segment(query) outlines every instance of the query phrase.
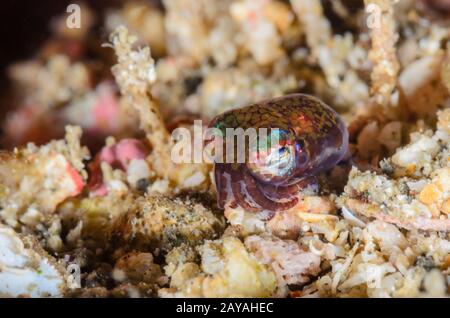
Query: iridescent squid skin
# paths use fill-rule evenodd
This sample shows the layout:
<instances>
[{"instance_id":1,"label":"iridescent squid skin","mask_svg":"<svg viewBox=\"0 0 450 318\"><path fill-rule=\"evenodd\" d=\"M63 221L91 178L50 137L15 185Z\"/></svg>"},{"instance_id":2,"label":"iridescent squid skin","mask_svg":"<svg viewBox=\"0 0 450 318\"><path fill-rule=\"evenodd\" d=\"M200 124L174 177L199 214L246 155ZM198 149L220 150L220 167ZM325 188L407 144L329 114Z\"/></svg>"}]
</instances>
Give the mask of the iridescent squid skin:
<instances>
[{"instance_id":1,"label":"iridescent squid skin","mask_svg":"<svg viewBox=\"0 0 450 318\"><path fill-rule=\"evenodd\" d=\"M277 138L273 145L269 138L263 139L258 136L258 142L256 148L248 143L246 149L245 161L240 163L236 160L232 162L215 162L214 171L219 207L224 208L227 204L233 208L240 206L245 210L251 212L269 212L269 217L273 216L275 212L289 209L297 204L300 190L311 184L315 184L315 176L320 173L331 169L345 156L348 146L348 134L346 126L338 114L331 108L313 96L302 94L294 94L264 101L241 108L228 111L213 119L209 126L219 129L222 133L224 144L224 152L231 138L225 134L227 128L257 129L266 128L269 136L276 134Z\"/></svg>"}]
</instances>

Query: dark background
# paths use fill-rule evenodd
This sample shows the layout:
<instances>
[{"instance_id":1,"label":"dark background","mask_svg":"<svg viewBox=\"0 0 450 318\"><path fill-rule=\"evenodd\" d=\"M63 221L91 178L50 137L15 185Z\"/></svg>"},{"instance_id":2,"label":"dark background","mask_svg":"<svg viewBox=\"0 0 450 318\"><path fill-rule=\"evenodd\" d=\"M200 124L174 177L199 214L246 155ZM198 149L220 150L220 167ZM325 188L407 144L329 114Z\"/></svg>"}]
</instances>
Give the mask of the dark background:
<instances>
[{"instance_id":1,"label":"dark background","mask_svg":"<svg viewBox=\"0 0 450 318\"><path fill-rule=\"evenodd\" d=\"M0 72L0 85L8 85L5 76L5 67L15 61L22 60L31 56L50 35L50 23L53 18L64 13L68 5L80 1L68 0L2 0L0 6ZM84 3L86 3L97 12L103 7L112 5L122 2L118 0L85 0Z\"/></svg>"},{"instance_id":2,"label":"dark background","mask_svg":"<svg viewBox=\"0 0 450 318\"><path fill-rule=\"evenodd\" d=\"M59 16L66 13L67 6L72 3L85 3L99 15L103 8L117 6L124 0L33 0L2 0L0 3L0 109L0 122L2 122L7 112L14 107L14 100L11 99L10 92L10 83L7 77L6 71L8 66L17 61L25 60L34 56L42 45L51 36L50 27L52 20Z\"/></svg>"}]
</instances>

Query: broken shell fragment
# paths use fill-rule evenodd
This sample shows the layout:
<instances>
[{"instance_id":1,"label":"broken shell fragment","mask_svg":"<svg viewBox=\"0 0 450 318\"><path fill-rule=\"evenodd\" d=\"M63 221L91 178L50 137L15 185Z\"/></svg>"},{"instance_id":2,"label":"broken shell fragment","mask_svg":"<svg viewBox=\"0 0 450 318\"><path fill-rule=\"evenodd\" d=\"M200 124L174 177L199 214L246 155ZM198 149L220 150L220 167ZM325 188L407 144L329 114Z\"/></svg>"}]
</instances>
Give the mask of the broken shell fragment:
<instances>
[{"instance_id":1,"label":"broken shell fragment","mask_svg":"<svg viewBox=\"0 0 450 318\"><path fill-rule=\"evenodd\" d=\"M57 263L55 259L46 253L39 245L37 241L29 237L24 237L18 234L12 229L0 225L0 297L62 297L66 289L66 282L63 267Z\"/></svg>"}]
</instances>

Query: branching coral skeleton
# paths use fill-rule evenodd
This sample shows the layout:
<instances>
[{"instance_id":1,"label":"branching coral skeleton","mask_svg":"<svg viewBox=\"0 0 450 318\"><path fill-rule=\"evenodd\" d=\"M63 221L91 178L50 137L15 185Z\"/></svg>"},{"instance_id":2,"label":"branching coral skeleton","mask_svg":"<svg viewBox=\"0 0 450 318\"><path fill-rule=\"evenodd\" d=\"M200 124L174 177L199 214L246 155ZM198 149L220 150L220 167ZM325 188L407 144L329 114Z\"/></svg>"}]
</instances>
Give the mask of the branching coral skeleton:
<instances>
[{"instance_id":1,"label":"branching coral skeleton","mask_svg":"<svg viewBox=\"0 0 450 318\"><path fill-rule=\"evenodd\" d=\"M171 141L170 136L161 117L159 106L155 100L151 97L150 90L151 86L156 80L154 61L151 56L149 47L133 50L133 44L137 41L136 37L129 35L128 31L124 26L119 26L110 36L111 45L114 49L118 59L118 63L112 67L112 71L120 88L121 93L140 115L140 125L145 132L148 140L153 147L153 151L149 160L152 164L155 171L161 173L164 178L168 179L171 169L170 149Z\"/></svg>"},{"instance_id":2,"label":"branching coral skeleton","mask_svg":"<svg viewBox=\"0 0 450 318\"><path fill-rule=\"evenodd\" d=\"M372 47L369 53L369 58L374 64L371 76L371 96L375 105L383 106L387 106L391 104L391 96L397 85L397 77L400 67L396 55L396 44L398 37L396 30L396 23L394 17L394 4L398 1L390 0L365 0L366 12L373 11L368 8L375 8L374 12L375 18L379 20L379 23L375 23L370 28Z\"/></svg>"}]
</instances>

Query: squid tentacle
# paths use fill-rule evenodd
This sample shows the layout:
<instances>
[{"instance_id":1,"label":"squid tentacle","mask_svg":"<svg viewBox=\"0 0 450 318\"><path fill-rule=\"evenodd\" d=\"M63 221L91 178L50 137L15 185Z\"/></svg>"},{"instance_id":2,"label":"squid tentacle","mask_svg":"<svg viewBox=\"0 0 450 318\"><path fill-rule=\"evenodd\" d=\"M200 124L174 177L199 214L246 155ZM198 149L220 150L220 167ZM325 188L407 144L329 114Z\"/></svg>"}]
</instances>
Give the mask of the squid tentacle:
<instances>
[{"instance_id":1,"label":"squid tentacle","mask_svg":"<svg viewBox=\"0 0 450 318\"><path fill-rule=\"evenodd\" d=\"M298 198L295 197L287 201L283 202L272 200L265 195L263 191L258 187L258 183L255 181L253 176L249 172L245 171L244 174L244 179L246 186L246 190L257 204L266 209L273 211L277 211L290 209L298 203Z\"/></svg>"},{"instance_id":2,"label":"squid tentacle","mask_svg":"<svg viewBox=\"0 0 450 318\"><path fill-rule=\"evenodd\" d=\"M246 210L253 212L259 212L262 206L256 207L250 203L248 199L245 194L249 195L247 186L244 179L241 169L237 170L238 171L233 171L231 175L231 187L236 201ZM255 199L255 203L260 204L256 201ZM251 199L254 199L253 195Z\"/></svg>"},{"instance_id":3,"label":"squid tentacle","mask_svg":"<svg viewBox=\"0 0 450 318\"><path fill-rule=\"evenodd\" d=\"M226 178L225 166L222 164L217 164L217 165L214 172L215 176L215 180L217 195L217 201L218 207L222 209L225 207L227 198L229 193L230 185L230 180Z\"/></svg>"},{"instance_id":4,"label":"squid tentacle","mask_svg":"<svg viewBox=\"0 0 450 318\"><path fill-rule=\"evenodd\" d=\"M287 186L275 186L268 184L258 184L258 185L267 198L268 197L273 200L281 200L292 197L296 195L303 189L309 186L318 184L315 177L308 177L304 179L301 179L295 183Z\"/></svg>"}]
</instances>

